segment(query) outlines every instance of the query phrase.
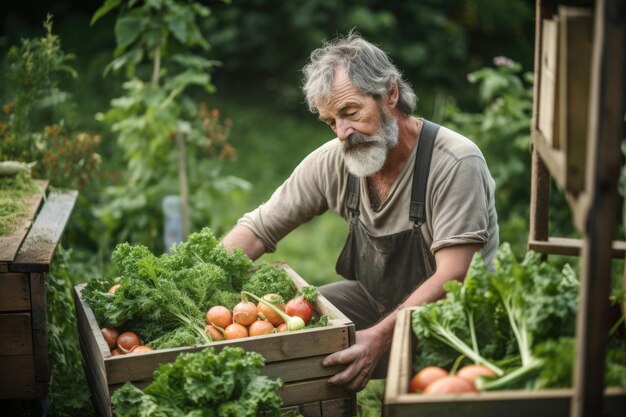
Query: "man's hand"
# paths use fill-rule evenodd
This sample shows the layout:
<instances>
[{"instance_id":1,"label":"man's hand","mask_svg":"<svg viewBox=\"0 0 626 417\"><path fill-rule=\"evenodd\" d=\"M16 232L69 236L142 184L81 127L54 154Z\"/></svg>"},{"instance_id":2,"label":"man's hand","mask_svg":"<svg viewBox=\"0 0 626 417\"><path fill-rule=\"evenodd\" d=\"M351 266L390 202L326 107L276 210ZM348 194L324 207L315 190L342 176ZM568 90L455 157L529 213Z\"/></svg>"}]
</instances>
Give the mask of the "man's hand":
<instances>
[{"instance_id":1,"label":"man's hand","mask_svg":"<svg viewBox=\"0 0 626 417\"><path fill-rule=\"evenodd\" d=\"M349 390L356 391L362 390L367 384L379 360L390 346L380 336L376 330L371 328L356 332L356 343L348 348L334 353L326 357L323 362L323 366L343 365L347 365L346 369L330 378L328 382L332 384L341 385L345 385Z\"/></svg>"}]
</instances>

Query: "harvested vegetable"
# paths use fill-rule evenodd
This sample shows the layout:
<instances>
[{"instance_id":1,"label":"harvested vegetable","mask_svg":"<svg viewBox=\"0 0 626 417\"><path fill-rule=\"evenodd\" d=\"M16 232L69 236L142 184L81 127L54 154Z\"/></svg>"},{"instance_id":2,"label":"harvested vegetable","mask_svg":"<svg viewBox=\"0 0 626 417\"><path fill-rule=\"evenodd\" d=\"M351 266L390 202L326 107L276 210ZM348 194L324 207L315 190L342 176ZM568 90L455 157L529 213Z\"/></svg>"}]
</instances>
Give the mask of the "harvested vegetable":
<instances>
[{"instance_id":1,"label":"harvested vegetable","mask_svg":"<svg viewBox=\"0 0 626 417\"><path fill-rule=\"evenodd\" d=\"M117 417L145 416L198 416L202 415L225 416L255 416L278 417L282 416L280 409L283 403L277 392L283 382L260 375L265 360L260 354L253 352L246 352L242 349L226 346L217 354L212 347L195 353L181 353L174 362L160 365L154 373L153 381L142 390L128 382L113 393L111 400L114 413Z\"/></svg>"},{"instance_id":2,"label":"harvested vegetable","mask_svg":"<svg viewBox=\"0 0 626 417\"><path fill-rule=\"evenodd\" d=\"M276 331L275 327L270 322L263 320L257 320L251 324L248 329L249 336L256 336L268 334L275 333Z\"/></svg>"},{"instance_id":3,"label":"harvested vegetable","mask_svg":"<svg viewBox=\"0 0 626 417\"><path fill-rule=\"evenodd\" d=\"M422 392L426 395L435 395L450 394L465 393L476 392L476 389L473 384L464 379L457 376L452 376L448 375L438 379L429 384Z\"/></svg>"},{"instance_id":4,"label":"harvested vegetable","mask_svg":"<svg viewBox=\"0 0 626 417\"><path fill-rule=\"evenodd\" d=\"M410 388L410 392L420 392L424 390L430 384L438 379L445 377L449 375L448 371L440 367L436 366L427 366L421 370L416 373L411 380L409 388Z\"/></svg>"},{"instance_id":5,"label":"harvested vegetable","mask_svg":"<svg viewBox=\"0 0 626 417\"><path fill-rule=\"evenodd\" d=\"M305 322L301 317L297 316L290 316L276 307L270 303L264 300L253 294L246 291L242 291L242 294L251 297L257 301L265 304L281 316L287 325L288 330L292 331L296 330L300 330L305 327Z\"/></svg>"},{"instance_id":6,"label":"harvested vegetable","mask_svg":"<svg viewBox=\"0 0 626 417\"><path fill-rule=\"evenodd\" d=\"M284 322L284 319L270 307L263 303L258 303L257 307L257 311L258 315L269 321L272 325L277 326ZM283 312L285 310L285 306L283 298L279 294L273 293L263 295L262 299L270 303Z\"/></svg>"},{"instance_id":7,"label":"harvested vegetable","mask_svg":"<svg viewBox=\"0 0 626 417\"><path fill-rule=\"evenodd\" d=\"M285 307L285 311L288 315L293 316L297 316L301 318L306 324L311 320L314 314L314 310L313 306L310 301L309 301L302 296L299 296L288 301Z\"/></svg>"},{"instance_id":8,"label":"harvested vegetable","mask_svg":"<svg viewBox=\"0 0 626 417\"><path fill-rule=\"evenodd\" d=\"M294 297L297 291L295 284L288 274L284 269L277 268L270 264L263 264L250 276L244 281L242 289L245 291L262 296L269 293L279 293L283 298L283 300L288 300Z\"/></svg>"},{"instance_id":9,"label":"harvested vegetable","mask_svg":"<svg viewBox=\"0 0 626 417\"><path fill-rule=\"evenodd\" d=\"M208 311L206 317L206 324L210 325L212 324L219 327L224 328L233 322L232 314L229 309L223 306L212 306Z\"/></svg>"},{"instance_id":10,"label":"harvested vegetable","mask_svg":"<svg viewBox=\"0 0 626 417\"><path fill-rule=\"evenodd\" d=\"M118 330L114 328L102 328L101 331L103 337L109 348L110 349L114 349L117 345L117 340L120 334Z\"/></svg>"}]
</instances>

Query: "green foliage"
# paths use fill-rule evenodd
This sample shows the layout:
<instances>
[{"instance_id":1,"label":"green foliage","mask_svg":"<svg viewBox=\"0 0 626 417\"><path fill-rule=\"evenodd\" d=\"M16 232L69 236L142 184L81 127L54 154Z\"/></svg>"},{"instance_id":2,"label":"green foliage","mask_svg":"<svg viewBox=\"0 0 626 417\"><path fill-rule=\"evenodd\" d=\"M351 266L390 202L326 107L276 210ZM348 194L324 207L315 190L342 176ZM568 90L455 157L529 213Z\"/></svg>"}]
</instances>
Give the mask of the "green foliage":
<instances>
[{"instance_id":1,"label":"green foliage","mask_svg":"<svg viewBox=\"0 0 626 417\"><path fill-rule=\"evenodd\" d=\"M37 186L33 183L28 175L24 174L19 174L15 176L4 177L0 176L0 236L12 232L17 224L17 220L21 218L25 213L25 204L23 198L38 191Z\"/></svg>"},{"instance_id":2,"label":"green foliage","mask_svg":"<svg viewBox=\"0 0 626 417\"><path fill-rule=\"evenodd\" d=\"M531 389L571 387L575 353L574 330L578 305L579 282L573 269L567 265L560 271L550 264L542 261L539 254L528 252L522 262L518 262L508 244L503 243L498 252L494 271L488 271L479 255L475 256L464 283L448 282L444 287L447 294L446 299L422 306L412 314L412 327L419 340L413 370L418 370L427 365L436 365L450 368L460 354L472 361L491 367L500 377L493 380L478 379L477 386L480 390L527 388ZM624 383L625 368L623 362L624 341L611 334L606 363L607 386ZM497 371L500 366L504 374Z\"/></svg>"},{"instance_id":3,"label":"green foliage","mask_svg":"<svg viewBox=\"0 0 626 417\"><path fill-rule=\"evenodd\" d=\"M284 269L278 268L268 263L264 263L252 274L243 282L243 290L261 297L269 293L276 293L282 296L284 300L289 300L295 296L296 292L296 287L292 280Z\"/></svg>"},{"instance_id":4,"label":"green foliage","mask_svg":"<svg viewBox=\"0 0 626 417\"><path fill-rule=\"evenodd\" d=\"M469 74L468 81L479 86L479 95L483 110L478 113L461 112L451 100L441 105L440 116L444 125L460 132L477 143L484 155L496 184L495 198L501 237L510 243L515 253L521 255L525 252L528 230L530 191L530 122L532 110L532 76L528 73L523 73L520 64L503 57L494 58L495 67L483 68Z\"/></svg>"},{"instance_id":5,"label":"green foliage","mask_svg":"<svg viewBox=\"0 0 626 417\"><path fill-rule=\"evenodd\" d=\"M66 250L59 246L50 273L46 275L45 283L46 287L46 313L48 328L49 349L52 378L50 394L51 407L47 415L54 416L80 416L93 415L91 400L89 393L85 389L86 380L82 363L82 359L78 335L76 331L76 316L72 294L72 289L77 278L86 271L77 270L71 256L71 251Z\"/></svg>"},{"instance_id":6,"label":"green foliage","mask_svg":"<svg viewBox=\"0 0 626 417\"><path fill-rule=\"evenodd\" d=\"M265 363L263 357L257 353L226 346L217 354L212 347L196 353L181 353L174 362L160 365L154 373L154 379L143 391L128 383L114 393L112 397L113 410L118 417L154 416L216 416L281 417L282 400L276 391L283 385L281 380L273 380L259 374Z\"/></svg>"},{"instance_id":7,"label":"green foliage","mask_svg":"<svg viewBox=\"0 0 626 417\"><path fill-rule=\"evenodd\" d=\"M207 224L211 213L194 202L216 194L221 196L248 185L237 178L221 176L217 159L234 158L234 149L226 142L231 123L228 119L220 123L219 113L198 105L192 94L198 88L206 93L213 93L215 88L211 81L210 72L218 63L195 52L196 47L207 50L209 45L201 33L196 21L208 17L209 9L199 3L179 0L152 0L147 2L123 1L108 1L94 14L93 23L116 8L120 10L115 25L116 50L115 57L106 70L118 71L125 69L127 80L123 85L126 94L111 101L111 109L100 118L110 124L127 165L123 185L114 185L104 190L107 203L98 207L97 212L114 241L128 240L147 245L156 250L161 249L157 236L161 235L162 222L159 208L163 197L169 194L182 194L184 206L200 213L191 218L201 226ZM188 225L189 217L186 209L183 213L183 224Z\"/></svg>"},{"instance_id":8,"label":"green foliage","mask_svg":"<svg viewBox=\"0 0 626 417\"><path fill-rule=\"evenodd\" d=\"M357 396L357 417L380 417L382 414L382 409L385 381L386 380L381 379L371 379L364 389L356 394Z\"/></svg>"},{"instance_id":9,"label":"green foliage","mask_svg":"<svg viewBox=\"0 0 626 417\"><path fill-rule=\"evenodd\" d=\"M238 252L231 255L224 252L222 245L218 245L210 230L206 228L189 236L188 242L177 245L173 253L155 256L147 247L125 243L117 245L112 256L117 277L90 281L84 289L82 295L92 308L99 322L104 326L133 328L143 340L154 348L190 345L209 342L204 330L204 316L211 306L224 305L232 309L238 298L238 293L233 287L233 281L240 282L242 277L231 278L237 273L244 274L248 272L242 266L252 264L242 262L242 254ZM114 294L109 294L108 289L115 283L121 284ZM212 263L217 258L221 264Z\"/></svg>"},{"instance_id":10,"label":"green foliage","mask_svg":"<svg viewBox=\"0 0 626 417\"><path fill-rule=\"evenodd\" d=\"M0 125L0 134L2 134L2 145L0 149L0 159L10 159L27 161L36 160L41 152L41 140L37 136L37 128L34 123L36 113L51 109L68 99L68 95L58 88L60 74L68 74L76 78L76 72L67 63L74 59L73 55L62 52L60 38L52 33L52 16L49 14L43 25L46 32L45 36L40 38L22 39L20 46L12 46L7 55L8 66L7 81L11 87L13 101L5 105L4 110L9 116L6 125Z\"/></svg>"}]
</instances>

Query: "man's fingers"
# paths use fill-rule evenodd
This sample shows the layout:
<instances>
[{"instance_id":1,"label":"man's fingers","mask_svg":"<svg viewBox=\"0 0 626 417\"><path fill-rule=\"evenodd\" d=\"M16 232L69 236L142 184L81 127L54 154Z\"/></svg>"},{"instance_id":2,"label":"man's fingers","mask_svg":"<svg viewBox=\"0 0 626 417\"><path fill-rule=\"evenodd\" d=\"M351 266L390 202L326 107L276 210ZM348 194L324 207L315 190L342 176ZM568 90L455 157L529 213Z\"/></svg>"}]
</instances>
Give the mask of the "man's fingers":
<instances>
[{"instance_id":1,"label":"man's fingers","mask_svg":"<svg viewBox=\"0 0 626 417\"><path fill-rule=\"evenodd\" d=\"M352 349L353 348L350 348L335 352L329 355L323 360L322 365L325 366L342 365L348 364L354 361L356 354Z\"/></svg>"}]
</instances>

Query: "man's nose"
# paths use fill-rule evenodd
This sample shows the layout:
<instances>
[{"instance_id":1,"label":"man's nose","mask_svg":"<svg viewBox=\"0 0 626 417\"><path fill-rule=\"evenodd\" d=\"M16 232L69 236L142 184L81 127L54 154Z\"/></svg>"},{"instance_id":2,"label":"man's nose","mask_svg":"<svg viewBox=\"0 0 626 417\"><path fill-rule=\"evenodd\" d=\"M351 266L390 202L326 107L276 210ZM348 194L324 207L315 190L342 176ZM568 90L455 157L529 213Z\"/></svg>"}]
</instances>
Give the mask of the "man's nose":
<instances>
[{"instance_id":1,"label":"man's nose","mask_svg":"<svg viewBox=\"0 0 626 417\"><path fill-rule=\"evenodd\" d=\"M349 122L344 119L337 118L335 122L336 124L336 133L338 137L341 141L345 141L353 132L354 134L354 130Z\"/></svg>"}]
</instances>

